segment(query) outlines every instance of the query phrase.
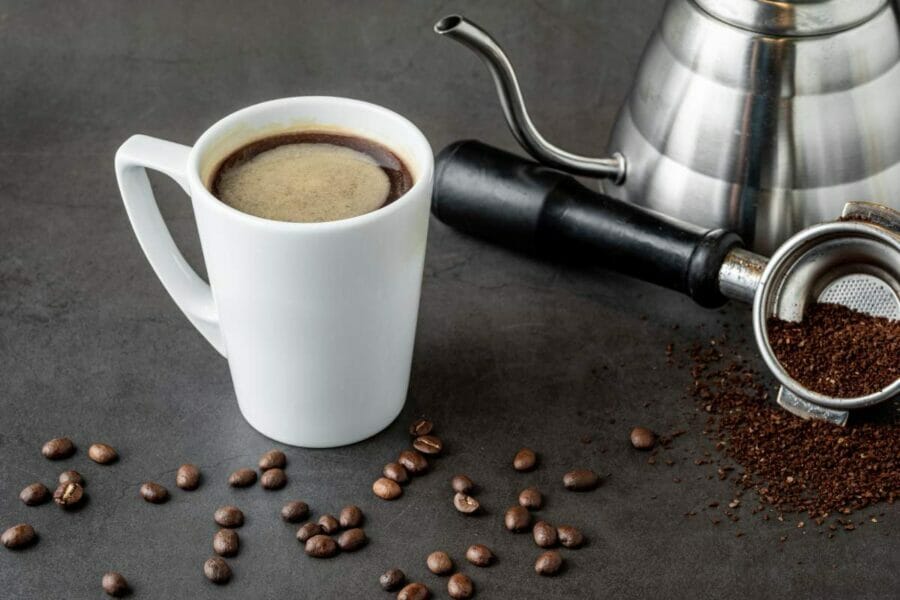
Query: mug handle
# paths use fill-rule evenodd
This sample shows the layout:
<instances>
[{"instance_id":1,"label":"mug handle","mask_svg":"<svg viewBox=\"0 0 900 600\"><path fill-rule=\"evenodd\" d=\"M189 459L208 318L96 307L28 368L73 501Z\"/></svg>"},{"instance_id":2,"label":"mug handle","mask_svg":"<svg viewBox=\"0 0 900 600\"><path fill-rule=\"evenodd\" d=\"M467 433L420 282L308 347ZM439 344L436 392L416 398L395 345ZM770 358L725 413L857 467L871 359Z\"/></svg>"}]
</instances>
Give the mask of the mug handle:
<instances>
[{"instance_id":1,"label":"mug handle","mask_svg":"<svg viewBox=\"0 0 900 600\"><path fill-rule=\"evenodd\" d=\"M122 199L135 234L148 260L164 287L184 314L220 354L227 356L219 324L218 313L211 288L188 264L175 244L158 208L146 171L149 168L168 175L190 196L190 188L187 176L188 157L191 147L143 135L133 135L119 148L115 157L115 168Z\"/></svg>"}]
</instances>

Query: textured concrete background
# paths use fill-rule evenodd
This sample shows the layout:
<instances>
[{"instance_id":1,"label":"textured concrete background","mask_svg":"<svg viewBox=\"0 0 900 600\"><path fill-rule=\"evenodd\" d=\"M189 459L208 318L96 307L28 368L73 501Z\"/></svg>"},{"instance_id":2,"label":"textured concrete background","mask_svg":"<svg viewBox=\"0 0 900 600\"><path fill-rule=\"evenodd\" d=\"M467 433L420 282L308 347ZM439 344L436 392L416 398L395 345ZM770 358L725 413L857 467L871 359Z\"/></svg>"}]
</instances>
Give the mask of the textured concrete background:
<instances>
[{"instance_id":1,"label":"textured concrete background","mask_svg":"<svg viewBox=\"0 0 900 600\"><path fill-rule=\"evenodd\" d=\"M159 284L134 239L118 196L111 160L119 143L137 131L189 144L218 117L255 102L288 95L331 94L363 98L395 109L419 124L437 150L456 138L474 137L512 148L488 75L473 55L431 33L432 22L449 11L462 11L495 32L520 70L530 108L548 137L575 152L599 151L659 12L661 1L349 2L329 0L294 2L20 2L0 1L0 408L0 528L26 520L37 528L41 541L27 552L0 551L0 598L99 598L102 572L123 571L140 598L387 598L376 586L380 572L396 565L446 598L445 581L425 572L425 555L443 548L474 578L480 598L850 597L887 598L897 594L898 511L879 507L880 522L830 540L812 525L798 530L795 519L763 521L744 507L738 524L712 526L709 500L729 501L732 488L692 462L710 448L691 400L681 398L689 375L665 364L665 345L675 341L676 351L723 328L748 329L749 311L740 305L709 313L677 295L604 272L559 268L496 249L432 222L411 388L406 412L386 432L353 447L318 451L288 449L290 484L284 491L230 490L225 477L274 445L241 420L225 363L187 322ZM308 559L276 512L285 499L308 500L317 515L354 502L366 510L371 544L363 551L325 562ZM502 528L502 512L526 484L538 484L549 496L544 518L582 527L591 544L566 554L567 571L555 579L539 579L531 570L537 549L526 535L511 535ZM381 467L407 445L406 423L421 413L435 420L449 452L397 502L381 503L368 490ZM214 508L233 501L248 514L231 585L217 589L202 577L201 566L211 552ZM50 485L66 467L84 472L90 503L67 515L53 505L25 508L15 496L35 479ZM171 182L155 179L163 213L190 262L203 268L189 202ZM665 432L688 430L667 454L676 464L651 466L627 444L628 429L637 423ZM451 508L448 478L463 471L482 484L486 516L465 519ZM569 494L559 484L562 471L585 464L609 475L603 487L588 495ZM75 458L52 464L38 453L43 440L67 434L80 446ZM193 494L174 489L174 470L185 461L201 465L206 483ZM501 560L485 571L463 563L464 548L477 541L491 545ZM157 507L138 499L137 487L145 479L158 479L174 490L171 502ZM515 474L508 466L514 451L526 443L541 453L541 466L531 475ZM84 452L93 440L117 446L122 458L114 467L93 465ZM735 343L734 351L756 356L751 342Z\"/></svg>"}]
</instances>

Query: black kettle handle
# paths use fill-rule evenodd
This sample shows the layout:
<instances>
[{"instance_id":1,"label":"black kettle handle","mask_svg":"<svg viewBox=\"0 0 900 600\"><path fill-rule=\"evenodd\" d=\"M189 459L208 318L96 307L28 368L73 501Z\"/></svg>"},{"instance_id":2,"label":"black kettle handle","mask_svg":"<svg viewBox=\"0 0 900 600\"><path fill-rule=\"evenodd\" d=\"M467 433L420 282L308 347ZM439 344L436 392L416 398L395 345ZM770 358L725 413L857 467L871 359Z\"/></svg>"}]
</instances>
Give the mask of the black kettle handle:
<instances>
[{"instance_id":1,"label":"black kettle handle","mask_svg":"<svg viewBox=\"0 0 900 600\"><path fill-rule=\"evenodd\" d=\"M727 254L742 243L737 234L720 229L711 230L683 222L588 189L568 175L474 140L465 140L451 144L436 156L435 181L432 211L442 221L465 232L509 246L543 254L586 261L687 294L702 306L715 307L727 302L718 287L719 270Z\"/></svg>"}]
</instances>

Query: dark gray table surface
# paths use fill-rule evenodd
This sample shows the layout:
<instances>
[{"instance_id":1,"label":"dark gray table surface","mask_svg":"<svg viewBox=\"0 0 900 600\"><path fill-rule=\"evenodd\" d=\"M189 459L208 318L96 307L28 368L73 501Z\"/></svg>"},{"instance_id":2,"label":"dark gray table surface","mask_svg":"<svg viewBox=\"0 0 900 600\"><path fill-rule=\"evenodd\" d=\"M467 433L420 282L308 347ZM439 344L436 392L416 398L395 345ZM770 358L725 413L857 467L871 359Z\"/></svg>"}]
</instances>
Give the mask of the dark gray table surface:
<instances>
[{"instance_id":1,"label":"dark gray table surface","mask_svg":"<svg viewBox=\"0 0 900 600\"><path fill-rule=\"evenodd\" d=\"M470 239L432 220L409 401L403 415L386 431L353 447L314 451L287 447L289 484L284 491L231 490L224 479L274 445L243 422L235 402L226 363L185 320L152 273L133 236L117 193L112 162L117 145L138 131L189 144L212 122L239 107L288 95L333 94L367 99L402 112L421 127L437 150L457 138L474 137L513 148L487 73L473 55L430 32L436 18L458 9L491 29L514 57L535 119L551 139L577 152L599 152L661 7L661 1L350 2L327 0L292 2L18 2L0 1L0 438L0 527L27 520L40 532L39 544L21 553L0 549L0 598L99 598L101 573L114 568L128 576L138 598L387 598L376 583L381 571L396 565L446 598L445 581L425 571L425 556L444 548L476 582L479 598L772 598L897 597L898 511L880 506L880 522L829 540L818 528L753 517L745 507L737 524L711 525L710 499L729 500L733 487L692 462L710 448L692 400L682 398L689 374L666 364L665 345L674 341L677 351L730 325L732 332L747 328L750 312L742 306L707 312L681 296L611 274L533 261ZM538 484L548 495L545 519L581 526L591 543L579 551L566 551L567 570L557 579L538 579L531 568L538 551L527 535L510 535L502 527L502 512L526 484ZM276 511L289 498L305 498L319 515L355 502L365 509L371 542L365 550L324 562L307 558ZM418 414L432 417L449 450L393 504L375 500L369 488L381 467L407 445L406 424ZM248 514L231 585L216 589L200 573L214 534L213 510L234 502ZM83 471L90 499L84 509L68 515L52 504L30 509L17 501L18 490L37 479L50 486L65 467ZM190 262L203 269L190 203L170 182L155 178L163 213ZM637 423L664 432L686 429L667 454L676 464L651 466L627 444L628 429ZM463 471L482 484L486 516L466 519L452 509L447 479ZM576 496L561 489L561 472L582 464L609 475L600 490ZM43 440L69 434L80 447L74 458L53 464L40 456ZM185 461L201 465L206 483L193 494L174 489L174 470ZM501 559L486 571L464 564L463 551L475 541L490 545ZM137 498L138 485L149 478L170 484L172 501L157 507ZM117 465L100 468L85 457L91 441L107 441L122 453ZM516 475L508 464L521 445L533 446L542 456L539 470ZM732 346L755 359L752 342Z\"/></svg>"}]
</instances>

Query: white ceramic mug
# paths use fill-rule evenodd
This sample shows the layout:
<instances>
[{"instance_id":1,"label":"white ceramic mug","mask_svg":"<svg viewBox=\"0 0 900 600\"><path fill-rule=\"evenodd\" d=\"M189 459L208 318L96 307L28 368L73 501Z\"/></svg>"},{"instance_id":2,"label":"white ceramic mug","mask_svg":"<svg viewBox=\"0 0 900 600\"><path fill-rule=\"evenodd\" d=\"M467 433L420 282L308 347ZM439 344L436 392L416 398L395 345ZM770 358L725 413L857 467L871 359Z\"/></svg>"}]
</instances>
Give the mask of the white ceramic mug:
<instances>
[{"instance_id":1,"label":"white ceramic mug","mask_svg":"<svg viewBox=\"0 0 900 600\"><path fill-rule=\"evenodd\" d=\"M433 173L433 153L425 137L411 122L396 113L370 103L335 97L298 97L269 101L240 110L215 123L190 147L141 135L130 137L116 153L115 166L121 194L135 234L155 272L179 307L219 353L228 359L240 410L250 425L273 440L305 447L329 447L357 442L382 430L398 415L406 401L425 252ZM298 223L267 220L235 210L215 198L207 188L218 164L237 148L273 133L316 128L339 129L381 142L402 158L414 177L414 186L405 195L378 210L348 219L319 223ZM146 174L148 167L171 176L191 197L209 280L209 286L188 266L164 224Z\"/></svg>"}]
</instances>

